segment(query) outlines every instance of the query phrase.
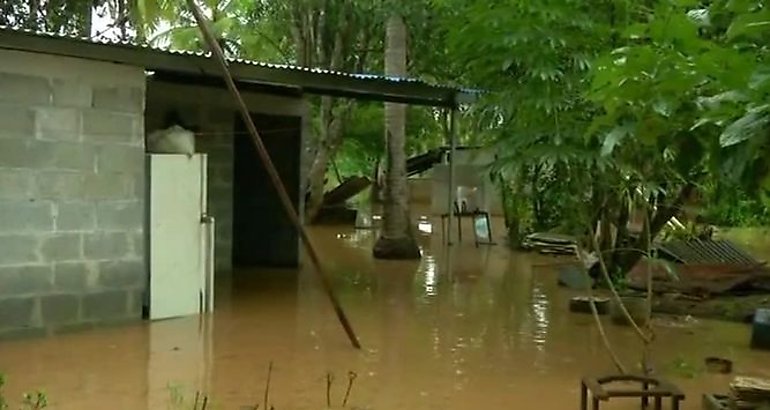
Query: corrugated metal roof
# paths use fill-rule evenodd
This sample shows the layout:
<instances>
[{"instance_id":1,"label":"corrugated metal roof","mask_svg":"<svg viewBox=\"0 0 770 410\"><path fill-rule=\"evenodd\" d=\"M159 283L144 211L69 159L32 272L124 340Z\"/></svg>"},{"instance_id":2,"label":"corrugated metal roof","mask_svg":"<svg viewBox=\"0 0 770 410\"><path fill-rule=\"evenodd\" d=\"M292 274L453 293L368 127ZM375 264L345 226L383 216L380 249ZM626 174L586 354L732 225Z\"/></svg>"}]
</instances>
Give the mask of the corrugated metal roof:
<instances>
[{"instance_id":1,"label":"corrugated metal roof","mask_svg":"<svg viewBox=\"0 0 770 410\"><path fill-rule=\"evenodd\" d=\"M193 51L160 47L145 43L108 39L95 39L27 29L0 25L0 36L3 31L54 39L73 41L89 44L99 44L118 48L133 49L142 49L172 55L206 58L211 58L211 52ZM414 78L406 78L366 73L351 73L320 68L314 68L285 64L277 64L238 58L228 58L228 62L266 68L313 73L366 80L385 82L419 84L436 88L474 93L476 91L443 85L430 84L422 80Z\"/></svg>"},{"instance_id":2,"label":"corrugated metal roof","mask_svg":"<svg viewBox=\"0 0 770 410\"><path fill-rule=\"evenodd\" d=\"M693 239L691 240L678 240L662 243L658 248L659 252L678 262L686 264L723 264L746 265L754 266L761 263L729 240L709 240Z\"/></svg>"}]
</instances>

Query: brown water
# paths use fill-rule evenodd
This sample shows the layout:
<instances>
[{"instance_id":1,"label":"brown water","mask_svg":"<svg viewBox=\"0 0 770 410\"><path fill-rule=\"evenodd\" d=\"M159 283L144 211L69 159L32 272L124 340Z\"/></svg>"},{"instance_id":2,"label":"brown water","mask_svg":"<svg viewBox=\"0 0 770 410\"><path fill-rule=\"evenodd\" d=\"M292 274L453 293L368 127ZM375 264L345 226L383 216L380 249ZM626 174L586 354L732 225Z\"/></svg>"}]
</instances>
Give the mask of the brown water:
<instances>
[{"instance_id":1,"label":"brown water","mask_svg":"<svg viewBox=\"0 0 770 410\"><path fill-rule=\"evenodd\" d=\"M223 280L216 313L207 319L190 318L111 328L45 339L0 344L0 369L10 377L6 396L16 399L24 389L45 388L54 409L169 409L170 385L181 385L190 398L195 390L205 390L223 410L262 402L268 362L274 363L269 397L276 409L317 409L326 407L326 374L333 372L332 405L339 408L351 370L357 374L348 405L368 409L473 409L478 408L577 409L579 378L586 373L612 371L591 317L567 313L568 292L556 286L555 260L510 252L503 245L476 248L467 242L446 251L439 234L421 236L424 258L418 262L373 261L370 255L374 232L324 228L313 231L316 244L335 277L335 287L364 347L363 351L352 350L312 272L241 272L232 281ZM732 359L738 373L770 377L770 354L747 350L750 331L747 325L702 321L682 327L659 322L653 357L656 367L687 391L686 409L700 409L700 395L705 392L725 392L730 377L701 372L704 357L714 354ZM628 328L606 325L615 348L629 365L638 359L638 340ZM636 402L621 401L607 409L639 408Z\"/></svg>"}]
</instances>

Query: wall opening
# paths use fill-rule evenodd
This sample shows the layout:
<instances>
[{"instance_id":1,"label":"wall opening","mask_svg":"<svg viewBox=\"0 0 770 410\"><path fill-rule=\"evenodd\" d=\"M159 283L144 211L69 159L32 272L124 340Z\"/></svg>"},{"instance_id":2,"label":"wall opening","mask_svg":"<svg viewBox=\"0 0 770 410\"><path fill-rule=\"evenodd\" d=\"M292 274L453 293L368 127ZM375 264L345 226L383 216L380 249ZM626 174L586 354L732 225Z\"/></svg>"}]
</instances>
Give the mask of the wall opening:
<instances>
[{"instance_id":1,"label":"wall opening","mask_svg":"<svg viewBox=\"0 0 770 410\"><path fill-rule=\"evenodd\" d=\"M295 268L299 266L299 235L284 211L277 193L270 180L265 168L261 162L247 129L241 118L237 116L235 123L234 151L233 218L233 235L232 258L234 268L270 267L275 268ZM295 208L299 210L300 166L302 122L300 116L286 116L259 114L252 113L252 118L259 132Z\"/></svg>"}]
</instances>

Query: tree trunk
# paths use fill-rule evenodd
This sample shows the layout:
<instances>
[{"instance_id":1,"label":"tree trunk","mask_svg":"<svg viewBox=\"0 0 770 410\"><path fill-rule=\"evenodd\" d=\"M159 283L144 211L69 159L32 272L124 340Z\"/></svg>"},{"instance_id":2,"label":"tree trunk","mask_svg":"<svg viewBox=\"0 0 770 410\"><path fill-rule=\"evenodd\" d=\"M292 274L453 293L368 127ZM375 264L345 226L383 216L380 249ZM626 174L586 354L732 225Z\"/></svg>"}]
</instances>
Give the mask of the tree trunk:
<instances>
[{"instance_id":1,"label":"tree trunk","mask_svg":"<svg viewBox=\"0 0 770 410\"><path fill-rule=\"evenodd\" d=\"M675 199L670 204L664 204L660 201L661 204L650 219L649 228L649 234L646 227L631 247L633 249L644 250L648 249L650 244L647 243L648 237L652 240L660 233L668 221L679 213L685 201L692 193L696 189L695 185L691 183L687 183L678 193ZM624 276L630 271L642 257L641 253L637 251L625 251L620 253L615 271Z\"/></svg>"},{"instance_id":2,"label":"tree trunk","mask_svg":"<svg viewBox=\"0 0 770 410\"><path fill-rule=\"evenodd\" d=\"M405 137L406 109L405 104L385 103L385 136L387 143L387 161L384 210L383 217L383 228L379 238L374 247L373 253L376 258L385 259L419 259L421 254L412 230L408 206L409 194L406 173ZM402 76L406 74L406 29L402 16L394 15L388 20L386 38L385 71L387 75Z\"/></svg>"},{"instance_id":3,"label":"tree trunk","mask_svg":"<svg viewBox=\"0 0 770 410\"><path fill-rule=\"evenodd\" d=\"M38 21L40 4L39 3L40 0L30 0L29 5L30 9L26 27L32 30L38 30L39 26Z\"/></svg>"},{"instance_id":4,"label":"tree trunk","mask_svg":"<svg viewBox=\"0 0 770 410\"><path fill-rule=\"evenodd\" d=\"M350 105L341 108L338 113L334 114L334 99L330 97L322 97L320 118L321 126L318 144L311 168L308 175L309 191L308 201L306 205L306 210L307 220L312 223L322 206L325 186L326 173L330 160L335 154L341 143L343 131L343 125L349 112Z\"/></svg>"},{"instance_id":5,"label":"tree trunk","mask_svg":"<svg viewBox=\"0 0 770 410\"><path fill-rule=\"evenodd\" d=\"M126 0L118 0L117 3L118 12L117 13L117 17L119 22L120 40L124 41L128 40L127 28L129 20L129 16L128 5L126 4Z\"/></svg>"},{"instance_id":6,"label":"tree trunk","mask_svg":"<svg viewBox=\"0 0 770 410\"><path fill-rule=\"evenodd\" d=\"M91 38L92 34L93 8L93 4L90 0L82 7L84 8L83 13L83 23L81 29L81 36L87 38Z\"/></svg>"}]
</instances>

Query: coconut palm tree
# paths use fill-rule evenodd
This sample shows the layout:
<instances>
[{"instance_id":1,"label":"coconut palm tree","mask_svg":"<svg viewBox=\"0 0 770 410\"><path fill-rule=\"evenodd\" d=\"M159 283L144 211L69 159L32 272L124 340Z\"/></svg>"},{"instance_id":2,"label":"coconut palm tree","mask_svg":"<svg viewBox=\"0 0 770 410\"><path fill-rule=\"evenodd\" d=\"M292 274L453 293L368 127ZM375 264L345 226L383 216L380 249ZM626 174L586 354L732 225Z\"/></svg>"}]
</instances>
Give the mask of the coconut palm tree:
<instances>
[{"instance_id":1,"label":"coconut palm tree","mask_svg":"<svg viewBox=\"0 0 770 410\"><path fill-rule=\"evenodd\" d=\"M374 257L382 259L419 259L421 255L411 227L408 203L408 190L406 172L405 137L406 109L405 104L385 103L385 133L387 157L383 224L383 228L373 250ZM406 27L402 16L394 14L388 20L386 32L385 71L388 76L404 76L406 72Z\"/></svg>"}]
</instances>

